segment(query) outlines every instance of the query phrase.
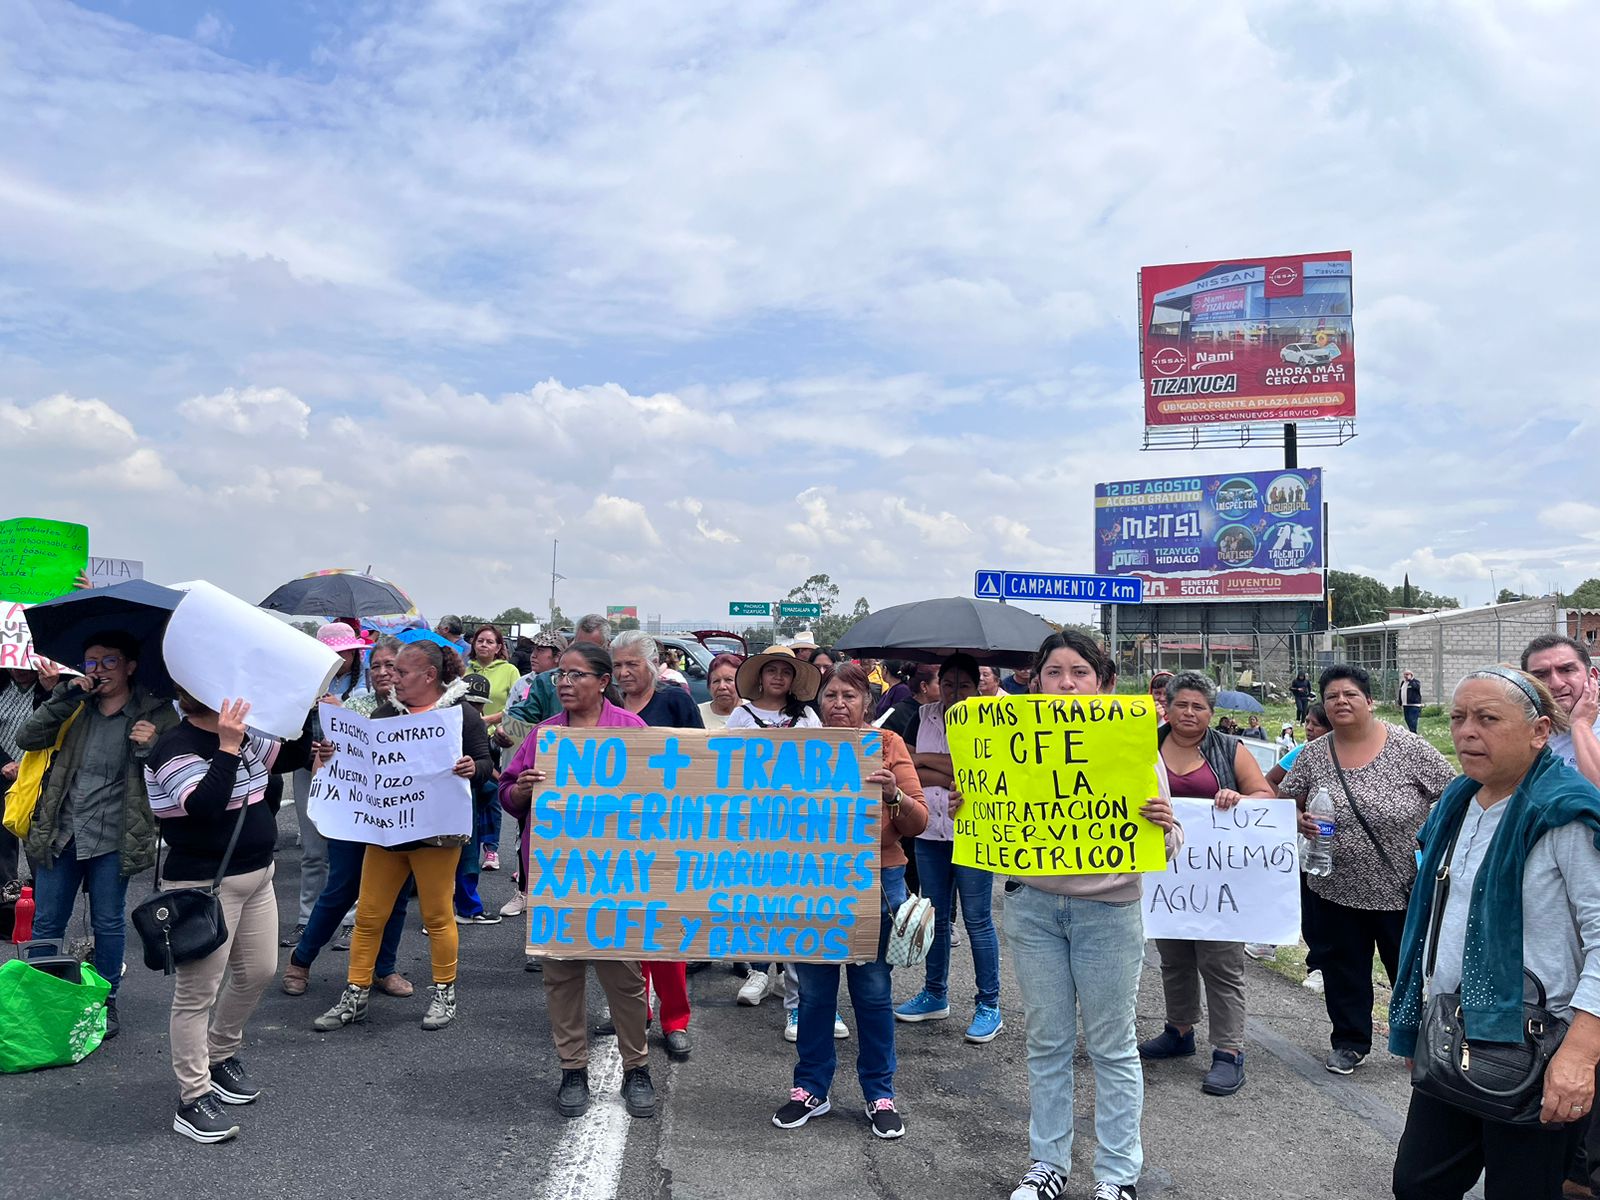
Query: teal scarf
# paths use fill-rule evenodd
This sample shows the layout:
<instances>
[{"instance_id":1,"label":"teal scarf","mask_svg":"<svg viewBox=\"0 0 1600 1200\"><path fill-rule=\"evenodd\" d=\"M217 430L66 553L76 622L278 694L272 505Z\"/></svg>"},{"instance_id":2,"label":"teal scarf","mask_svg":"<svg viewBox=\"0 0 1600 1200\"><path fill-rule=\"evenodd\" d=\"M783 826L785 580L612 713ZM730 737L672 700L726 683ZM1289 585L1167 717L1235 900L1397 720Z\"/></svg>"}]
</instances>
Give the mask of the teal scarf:
<instances>
[{"instance_id":1,"label":"teal scarf","mask_svg":"<svg viewBox=\"0 0 1600 1200\"><path fill-rule=\"evenodd\" d=\"M1461 979L1462 1010L1468 1037L1486 1041L1519 1043L1523 1036L1523 872L1528 854L1544 834L1579 819L1596 831L1596 845L1600 848L1600 791L1546 748L1538 756L1511 797L1472 887ZM1421 862L1408 907L1390 1016L1390 1050L1397 1055L1413 1057L1421 1017L1425 945L1432 918L1433 882L1452 834L1460 825L1481 784L1462 775L1447 787L1419 834Z\"/></svg>"}]
</instances>

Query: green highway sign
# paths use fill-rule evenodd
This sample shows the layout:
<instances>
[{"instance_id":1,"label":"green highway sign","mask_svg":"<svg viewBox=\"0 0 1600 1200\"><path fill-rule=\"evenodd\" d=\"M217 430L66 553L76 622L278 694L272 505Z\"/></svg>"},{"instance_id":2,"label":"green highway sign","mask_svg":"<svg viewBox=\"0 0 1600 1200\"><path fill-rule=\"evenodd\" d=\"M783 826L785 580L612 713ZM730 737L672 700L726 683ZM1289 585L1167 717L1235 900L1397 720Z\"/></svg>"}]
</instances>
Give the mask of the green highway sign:
<instances>
[{"instance_id":1,"label":"green highway sign","mask_svg":"<svg viewBox=\"0 0 1600 1200\"><path fill-rule=\"evenodd\" d=\"M780 602L779 607L779 618L820 618L822 614L820 603L794 603Z\"/></svg>"},{"instance_id":2,"label":"green highway sign","mask_svg":"<svg viewBox=\"0 0 1600 1200\"><path fill-rule=\"evenodd\" d=\"M729 609L729 616L738 616L770 618L772 609L771 602L730 602Z\"/></svg>"}]
</instances>

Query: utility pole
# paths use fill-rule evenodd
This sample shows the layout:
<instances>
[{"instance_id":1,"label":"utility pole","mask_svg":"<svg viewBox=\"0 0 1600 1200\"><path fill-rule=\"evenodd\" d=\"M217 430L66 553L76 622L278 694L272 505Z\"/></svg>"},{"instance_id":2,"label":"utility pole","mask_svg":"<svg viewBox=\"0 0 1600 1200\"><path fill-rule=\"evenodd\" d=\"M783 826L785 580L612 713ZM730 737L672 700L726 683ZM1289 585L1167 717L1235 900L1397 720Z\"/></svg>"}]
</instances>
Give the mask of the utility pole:
<instances>
[{"instance_id":1,"label":"utility pole","mask_svg":"<svg viewBox=\"0 0 1600 1200\"><path fill-rule=\"evenodd\" d=\"M555 625L556 603L555 595L557 582L566 579L557 573L556 568L559 539L553 539L552 554L551 580L549 602L549 627L553 629Z\"/></svg>"}]
</instances>

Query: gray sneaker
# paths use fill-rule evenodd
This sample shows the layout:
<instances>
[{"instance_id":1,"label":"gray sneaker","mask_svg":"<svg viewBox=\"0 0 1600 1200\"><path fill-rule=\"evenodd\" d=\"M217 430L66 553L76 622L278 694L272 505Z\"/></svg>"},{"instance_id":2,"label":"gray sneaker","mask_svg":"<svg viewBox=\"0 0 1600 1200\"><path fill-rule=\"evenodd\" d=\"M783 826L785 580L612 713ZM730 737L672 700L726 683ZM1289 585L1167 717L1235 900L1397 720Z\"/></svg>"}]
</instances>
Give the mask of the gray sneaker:
<instances>
[{"instance_id":1,"label":"gray sneaker","mask_svg":"<svg viewBox=\"0 0 1600 1200\"><path fill-rule=\"evenodd\" d=\"M367 1017L370 988L357 986L352 984L347 986L336 1004L313 1022L314 1028L320 1031L334 1031L353 1023L364 1021Z\"/></svg>"},{"instance_id":2,"label":"gray sneaker","mask_svg":"<svg viewBox=\"0 0 1600 1200\"><path fill-rule=\"evenodd\" d=\"M423 1030L439 1030L450 1024L456 1015L456 1000L455 983L430 985L430 996L428 1008L421 1024Z\"/></svg>"},{"instance_id":3,"label":"gray sneaker","mask_svg":"<svg viewBox=\"0 0 1600 1200\"><path fill-rule=\"evenodd\" d=\"M1363 1062L1367 1055L1349 1048L1334 1048L1329 1054L1325 1062L1325 1067L1329 1072L1342 1075L1349 1075Z\"/></svg>"}]
</instances>

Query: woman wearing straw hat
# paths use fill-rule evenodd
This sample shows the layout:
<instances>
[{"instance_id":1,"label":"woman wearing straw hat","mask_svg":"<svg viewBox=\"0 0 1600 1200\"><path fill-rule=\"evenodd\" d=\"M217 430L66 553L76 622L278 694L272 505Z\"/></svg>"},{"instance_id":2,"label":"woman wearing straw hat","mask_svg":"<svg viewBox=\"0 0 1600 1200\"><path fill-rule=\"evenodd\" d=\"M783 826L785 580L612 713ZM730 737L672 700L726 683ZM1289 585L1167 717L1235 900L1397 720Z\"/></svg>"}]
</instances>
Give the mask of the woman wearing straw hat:
<instances>
[{"instance_id":1,"label":"woman wearing straw hat","mask_svg":"<svg viewBox=\"0 0 1600 1200\"><path fill-rule=\"evenodd\" d=\"M822 675L811 663L798 659L790 646L775 646L762 653L746 659L739 668L735 679L736 689L743 702L727 716L727 729L812 728L821 726L821 720L809 706L819 690Z\"/></svg>"}]
</instances>

